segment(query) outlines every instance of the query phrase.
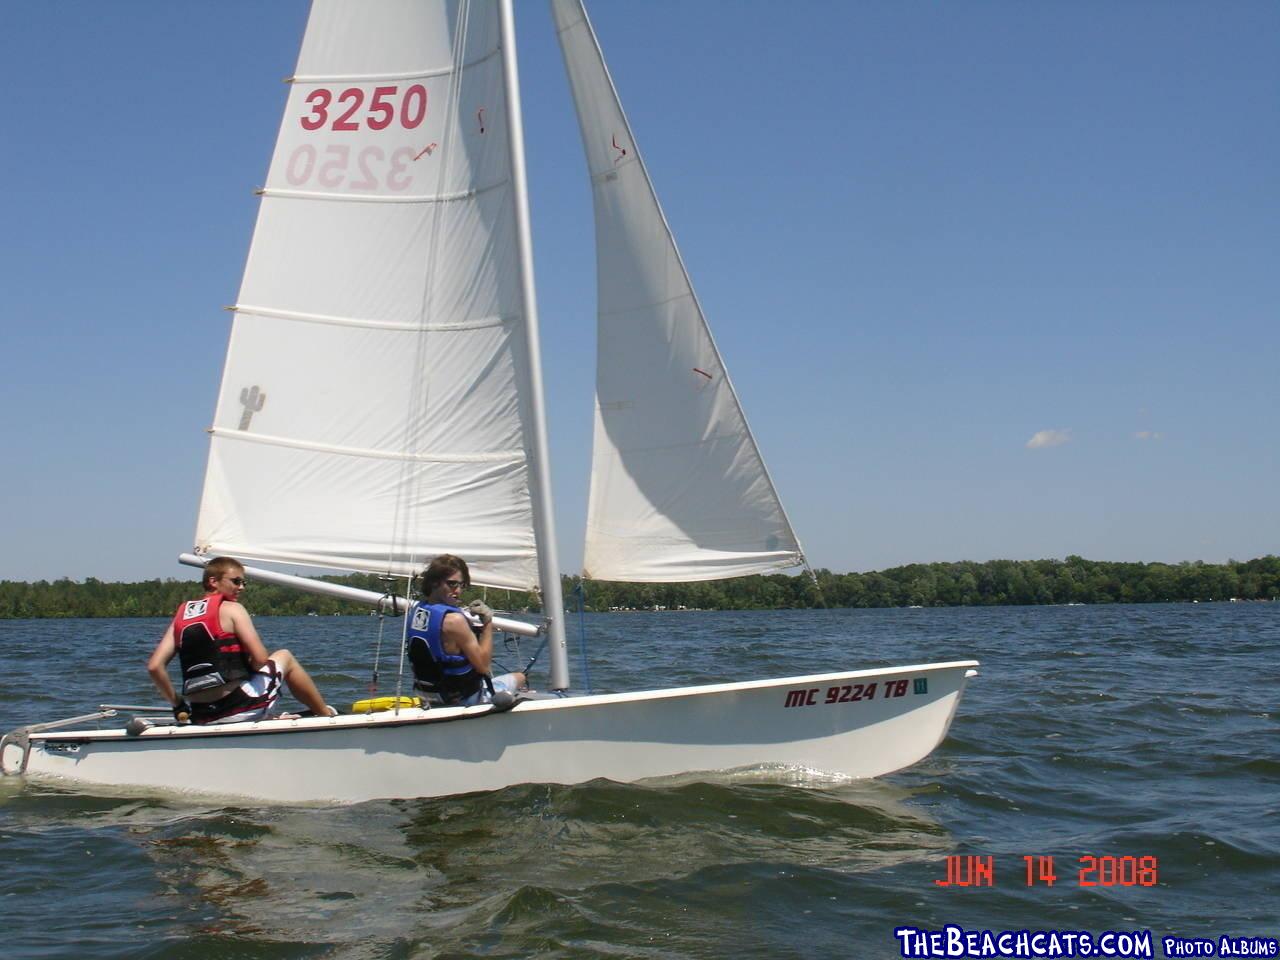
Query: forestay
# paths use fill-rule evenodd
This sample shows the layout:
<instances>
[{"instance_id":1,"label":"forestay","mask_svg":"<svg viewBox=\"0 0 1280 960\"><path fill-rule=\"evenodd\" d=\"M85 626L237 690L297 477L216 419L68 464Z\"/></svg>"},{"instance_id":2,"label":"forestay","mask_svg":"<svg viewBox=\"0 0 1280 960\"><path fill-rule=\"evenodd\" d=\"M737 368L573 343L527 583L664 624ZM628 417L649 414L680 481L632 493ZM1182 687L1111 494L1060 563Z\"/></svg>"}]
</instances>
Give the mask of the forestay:
<instances>
[{"instance_id":1,"label":"forestay","mask_svg":"<svg viewBox=\"0 0 1280 960\"><path fill-rule=\"evenodd\" d=\"M595 426L584 574L596 579L656 582L709 580L777 570L803 563L801 550L748 427L633 138L580 0L551 0L584 143L594 199L598 281L598 346Z\"/></svg>"},{"instance_id":2,"label":"forestay","mask_svg":"<svg viewBox=\"0 0 1280 960\"><path fill-rule=\"evenodd\" d=\"M467 557L479 582L525 589L536 584L529 476L531 377L523 323L517 229L498 5L495 1L387 0L368 4L315 0L269 172L238 302L213 426L208 468L196 534L198 552L370 571L406 571L445 549Z\"/></svg>"}]
</instances>

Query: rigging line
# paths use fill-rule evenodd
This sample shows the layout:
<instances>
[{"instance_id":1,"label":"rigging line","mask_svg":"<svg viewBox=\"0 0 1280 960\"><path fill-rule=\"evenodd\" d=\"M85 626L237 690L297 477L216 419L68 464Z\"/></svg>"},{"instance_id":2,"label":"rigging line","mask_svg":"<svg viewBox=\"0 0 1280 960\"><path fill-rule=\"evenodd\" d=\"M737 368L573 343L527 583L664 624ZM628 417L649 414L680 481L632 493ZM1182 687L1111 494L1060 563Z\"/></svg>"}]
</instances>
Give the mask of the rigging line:
<instances>
[{"instance_id":1,"label":"rigging line","mask_svg":"<svg viewBox=\"0 0 1280 960\"><path fill-rule=\"evenodd\" d=\"M403 449L418 451L422 444L422 427L415 428L415 422L427 408L430 394L430 377L426 374L427 342L434 313L433 303L439 255L439 243L443 213L439 206L432 205L427 242L427 257L419 306L419 321L422 327L416 339L413 369L416 379L407 399ZM460 131L458 109L465 66L463 62L469 25L470 1L464 0L457 6L451 49L451 67L443 130L446 143L436 166L435 193L441 193L448 179L453 154L460 146ZM425 481L423 469L414 470L407 461L402 466L397 487L388 557L388 570L399 546L411 569L418 560L413 529L423 527L422 517L416 515L413 505L421 501L416 495Z\"/></svg>"},{"instance_id":2,"label":"rigging line","mask_svg":"<svg viewBox=\"0 0 1280 960\"><path fill-rule=\"evenodd\" d=\"M527 662L522 672L528 677L530 671L547 645L549 637L549 632L545 631L542 634L542 639L531 658ZM517 650L517 656L521 655Z\"/></svg>"},{"instance_id":3,"label":"rigging line","mask_svg":"<svg viewBox=\"0 0 1280 960\"><path fill-rule=\"evenodd\" d=\"M378 627L374 661L369 689L370 694L376 693L379 679L379 672L380 656L386 616L386 610L388 606L394 613L395 607L395 599L391 587L395 579L391 575L378 578L386 584L386 592L379 602L377 608L379 622Z\"/></svg>"},{"instance_id":4,"label":"rigging line","mask_svg":"<svg viewBox=\"0 0 1280 960\"><path fill-rule=\"evenodd\" d=\"M378 685L380 656L384 629L385 615L379 608L378 621L379 619L375 650L375 654L368 691L371 694L376 694Z\"/></svg>"},{"instance_id":5,"label":"rigging line","mask_svg":"<svg viewBox=\"0 0 1280 960\"><path fill-rule=\"evenodd\" d=\"M822 589L816 573L805 558L803 562L804 570L808 575L816 592L818 602L821 609L828 609Z\"/></svg>"},{"instance_id":6,"label":"rigging line","mask_svg":"<svg viewBox=\"0 0 1280 960\"><path fill-rule=\"evenodd\" d=\"M423 329L418 338L413 367L418 380L410 394L411 407L404 419L404 442L407 448L421 448L422 438L421 428L413 430L413 423L427 407L431 386L429 376L424 375L430 321L434 319L435 274L439 264L440 225L444 212L444 205L432 205L431 221L419 314ZM471 15L471 0L462 0L454 20L448 107L445 111L443 140L447 141L436 170L435 193L443 193L454 153L461 145L461 128L458 124L458 103L462 98L463 57L466 53L467 29ZM410 488L416 493L425 482L424 470L411 471L406 460L396 492L396 516L392 533L393 538L403 530L403 549L411 569L417 558L417 545L410 526L422 527L422 518L416 515L410 505L421 501L416 496L410 497ZM408 624L412 605L413 575L404 582L404 615L401 619L401 651L396 676L396 714L401 708L401 697L404 687L404 656L408 648Z\"/></svg>"},{"instance_id":7,"label":"rigging line","mask_svg":"<svg viewBox=\"0 0 1280 960\"><path fill-rule=\"evenodd\" d=\"M406 605L405 615L401 618L402 630L395 696L395 711L398 715L400 710L404 672L404 663L407 645L407 634L410 616L410 598L412 578L407 581L405 601Z\"/></svg>"},{"instance_id":8,"label":"rigging line","mask_svg":"<svg viewBox=\"0 0 1280 960\"><path fill-rule=\"evenodd\" d=\"M395 696L395 712L398 716L401 707L401 701L404 670L404 663L407 649L409 624L412 604L411 596L415 579L412 575L406 579L405 598L405 611L401 621L402 628L401 633L400 651Z\"/></svg>"},{"instance_id":9,"label":"rigging line","mask_svg":"<svg viewBox=\"0 0 1280 960\"><path fill-rule=\"evenodd\" d=\"M585 589L583 580L580 576L576 588L579 604L580 644L584 682L587 694L591 694L591 684L589 676L589 666L587 652L587 637L584 612L585 604Z\"/></svg>"}]
</instances>

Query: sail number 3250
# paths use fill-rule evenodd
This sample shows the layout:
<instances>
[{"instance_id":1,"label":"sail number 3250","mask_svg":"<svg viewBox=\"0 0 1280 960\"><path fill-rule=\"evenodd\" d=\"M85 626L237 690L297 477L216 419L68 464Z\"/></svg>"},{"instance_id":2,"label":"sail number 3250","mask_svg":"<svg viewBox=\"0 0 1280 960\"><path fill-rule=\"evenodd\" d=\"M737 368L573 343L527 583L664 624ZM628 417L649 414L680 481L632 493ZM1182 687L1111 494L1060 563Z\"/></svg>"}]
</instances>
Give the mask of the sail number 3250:
<instances>
[{"instance_id":1,"label":"sail number 3250","mask_svg":"<svg viewBox=\"0 0 1280 960\"><path fill-rule=\"evenodd\" d=\"M852 684L828 687L825 691L825 697L821 687L787 690L784 707L812 706L820 704L848 703L874 699L878 696L882 699L887 699L905 696L912 682L907 679L885 681L882 685L876 682L864 684ZM925 692L920 689L921 683L917 680L915 692Z\"/></svg>"},{"instance_id":2,"label":"sail number 3250","mask_svg":"<svg viewBox=\"0 0 1280 960\"><path fill-rule=\"evenodd\" d=\"M300 118L302 129L314 131L327 127L334 131L358 131L362 125L376 131L385 129L398 120L400 126L406 129L414 129L420 126L427 114L428 92L422 84L413 84L402 91L398 85L376 86L368 96L368 103L366 108L366 91L359 87L351 87L336 94L328 88L320 87L310 92L304 100L309 107L308 113Z\"/></svg>"}]
</instances>

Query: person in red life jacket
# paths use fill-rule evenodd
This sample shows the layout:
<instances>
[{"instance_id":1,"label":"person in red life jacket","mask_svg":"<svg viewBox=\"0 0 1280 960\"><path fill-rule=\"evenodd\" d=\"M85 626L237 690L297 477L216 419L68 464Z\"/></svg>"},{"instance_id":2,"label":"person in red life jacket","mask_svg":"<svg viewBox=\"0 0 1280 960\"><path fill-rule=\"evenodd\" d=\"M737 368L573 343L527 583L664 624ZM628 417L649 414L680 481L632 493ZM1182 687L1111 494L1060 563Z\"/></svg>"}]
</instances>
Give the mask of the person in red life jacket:
<instances>
[{"instance_id":1,"label":"person in red life jacket","mask_svg":"<svg viewBox=\"0 0 1280 960\"><path fill-rule=\"evenodd\" d=\"M328 706L312 680L287 648L268 654L245 608L237 601L245 586L244 567L231 557L211 559L203 574L204 597L183 603L152 653L146 668L157 688L172 705L180 722L184 713L196 724L243 722L270 719L280 692L281 681L316 716L337 716L337 711ZM180 661L182 678L181 695L175 690L166 669L176 654Z\"/></svg>"},{"instance_id":2,"label":"person in red life jacket","mask_svg":"<svg viewBox=\"0 0 1280 960\"><path fill-rule=\"evenodd\" d=\"M407 611L406 645L416 678L432 685L448 705L472 705L491 702L493 691L504 690L512 694L526 688L525 675L518 672L504 674L490 679L492 663L492 610L482 601L475 601L465 610L459 606L461 590L470 586L469 568L461 557L445 554L435 558L421 574L421 599Z\"/></svg>"}]
</instances>

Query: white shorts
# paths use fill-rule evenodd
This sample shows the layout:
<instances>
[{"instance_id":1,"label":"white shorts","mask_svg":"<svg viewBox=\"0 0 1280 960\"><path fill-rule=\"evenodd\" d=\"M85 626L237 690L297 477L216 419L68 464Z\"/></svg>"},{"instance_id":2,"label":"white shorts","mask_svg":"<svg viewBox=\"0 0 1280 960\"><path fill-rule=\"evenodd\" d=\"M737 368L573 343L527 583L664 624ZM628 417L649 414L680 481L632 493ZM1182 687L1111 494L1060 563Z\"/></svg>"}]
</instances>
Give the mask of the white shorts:
<instances>
[{"instance_id":1,"label":"white shorts","mask_svg":"<svg viewBox=\"0 0 1280 960\"><path fill-rule=\"evenodd\" d=\"M508 673L491 678L495 692L504 691L514 694L518 691L517 681L514 674ZM451 705L458 706L468 706L489 703L492 699L487 686L482 683L482 689L468 698Z\"/></svg>"},{"instance_id":2,"label":"white shorts","mask_svg":"<svg viewBox=\"0 0 1280 960\"><path fill-rule=\"evenodd\" d=\"M270 658L260 669L240 683L237 688L213 704L201 705L195 709L213 714L210 719L203 719L193 710L193 721L204 724L222 724L257 721L270 718L280 695L283 676L283 672L278 662Z\"/></svg>"}]
</instances>

